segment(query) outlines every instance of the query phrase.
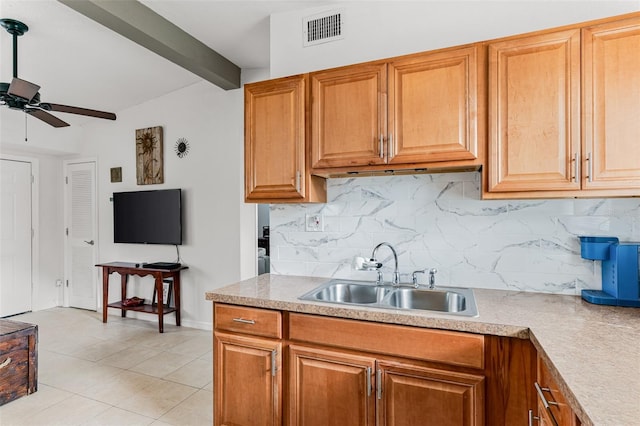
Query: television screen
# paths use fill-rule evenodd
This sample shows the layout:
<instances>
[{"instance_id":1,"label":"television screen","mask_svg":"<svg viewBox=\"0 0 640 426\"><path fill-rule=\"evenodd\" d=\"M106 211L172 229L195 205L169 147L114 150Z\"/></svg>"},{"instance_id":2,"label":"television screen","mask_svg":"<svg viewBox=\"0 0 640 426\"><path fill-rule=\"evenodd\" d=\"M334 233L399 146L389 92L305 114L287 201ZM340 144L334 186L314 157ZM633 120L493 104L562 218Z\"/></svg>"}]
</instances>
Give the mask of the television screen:
<instances>
[{"instance_id":1,"label":"television screen","mask_svg":"<svg viewBox=\"0 0 640 426\"><path fill-rule=\"evenodd\" d=\"M114 243L162 244L171 245L182 245L181 194L181 189L171 189L169 190L157 190L113 193L114 231Z\"/></svg>"}]
</instances>

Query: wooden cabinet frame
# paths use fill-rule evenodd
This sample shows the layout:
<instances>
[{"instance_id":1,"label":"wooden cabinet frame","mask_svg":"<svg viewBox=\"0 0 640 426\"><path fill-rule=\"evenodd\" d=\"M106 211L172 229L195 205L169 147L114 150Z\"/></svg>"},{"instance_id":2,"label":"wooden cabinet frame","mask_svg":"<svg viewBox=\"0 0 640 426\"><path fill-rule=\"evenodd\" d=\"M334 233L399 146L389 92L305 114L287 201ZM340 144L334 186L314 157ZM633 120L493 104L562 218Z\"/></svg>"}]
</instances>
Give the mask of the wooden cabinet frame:
<instances>
[{"instance_id":1,"label":"wooden cabinet frame","mask_svg":"<svg viewBox=\"0 0 640 426\"><path fill-rule=\"evenodd\" d=\"M324 179L311 175L308 163L307 120L308 79L306 74L244 85L245 133L245 201L255 203L326 202L326 191Z\"/></svg>"},{"instance_id":2,"label":"wooden cabinet frame","mask_svg":"<svg viewBox=\"0 0 640 426\"><path fill-rule=\"evenodd\" d=\"M342 413L339 408L333 413L323 413L316 418L304 411L318 408L327 403L331 389L344 387L352 391L339 397L341 402L350 401L347 418L358 424L393 424L391 413L414 391L418 394L431 390L442 405L454 406L461 416L453 418L454 424L504 426L526 423L529 411L536 408L536 395L533 384L536 378L536 351L530 340L322 316L220 303L214 303L214 381L215 425L241 420L249 406L267 424L302 425L308 417L321 422L331 420L333 415ZM250 425L255 420L243 418ZM403 400L394 401L394 395Z\"/></svg>"},{"instance_id":3,"label":"wooden cabinet frame","mask_svg":"<svg viewBox=\"0 0 640 426\"><path fill-rule=\"evenodd\" d=\"M415 170L467 169L479 167L484 162L485 74L484 45L474 44L339 68L311 73L311 165L314 175L333 176L345 173Z\"/></svg>"},{"instance_id":4,"label":"wooden cabinet frame","mask_svg":"<svg viewBox=\"0 0 640 426\"><path fill-rule=\"evenodd\" d=\"M488 160L483 170L483 199L640 196L640 157L637 153L637 144L640 134L640 65L640 13L611 18L497 40L489 42L489 94Z\"/></svg>"}]
</instances>

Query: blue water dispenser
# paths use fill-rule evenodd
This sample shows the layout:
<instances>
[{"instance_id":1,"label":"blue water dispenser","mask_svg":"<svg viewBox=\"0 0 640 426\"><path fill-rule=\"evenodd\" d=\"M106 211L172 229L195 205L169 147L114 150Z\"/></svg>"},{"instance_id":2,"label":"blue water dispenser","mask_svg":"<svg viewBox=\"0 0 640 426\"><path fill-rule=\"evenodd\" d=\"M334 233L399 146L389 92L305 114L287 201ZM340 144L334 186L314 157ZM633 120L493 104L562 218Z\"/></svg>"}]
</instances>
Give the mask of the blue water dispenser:
<instances>
[{"instance_id":1,"label":"blue water dispenser","mask_svg":"<svg viewBox=\"0 0 640 426\"><path fill-rule=\"evenodd\" d=\"M602 290L582 290L582 298L591 303L605 305L640 307L640 243L620 243L617 237L601 237L581 236L580 240L581 244L581 257L586 259L602 261Z\"/></svg>"}]
</instances>

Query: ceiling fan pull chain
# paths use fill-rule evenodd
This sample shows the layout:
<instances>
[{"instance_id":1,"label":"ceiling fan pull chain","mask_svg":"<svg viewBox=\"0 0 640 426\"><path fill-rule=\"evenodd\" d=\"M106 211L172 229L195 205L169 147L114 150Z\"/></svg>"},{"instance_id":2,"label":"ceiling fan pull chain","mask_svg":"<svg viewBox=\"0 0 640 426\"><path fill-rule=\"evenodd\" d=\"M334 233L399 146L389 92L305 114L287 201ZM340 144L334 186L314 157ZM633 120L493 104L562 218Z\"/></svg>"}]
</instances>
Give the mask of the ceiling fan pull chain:
<instances>
[{"instance_id":1,"label":"ceiling fan pull chain","mask_svg":"<svg viewBox=\"0 0 640 426\"><path fill-rule=\"evenodd\" d=\"M25 142L28 142L27 133L27 114L25 111L24 115L25 119Z\"/></svg>"}]
</instances>

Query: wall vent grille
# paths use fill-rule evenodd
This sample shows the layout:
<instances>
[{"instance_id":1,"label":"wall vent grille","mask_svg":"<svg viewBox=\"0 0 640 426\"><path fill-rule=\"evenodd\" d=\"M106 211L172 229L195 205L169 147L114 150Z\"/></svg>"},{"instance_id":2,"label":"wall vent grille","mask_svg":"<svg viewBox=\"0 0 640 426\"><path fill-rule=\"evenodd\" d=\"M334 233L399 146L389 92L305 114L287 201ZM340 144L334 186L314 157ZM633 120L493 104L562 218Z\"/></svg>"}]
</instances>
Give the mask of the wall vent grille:
<instances>
[{"instance_id":1,"label":"wall vent grille","mask_svg":"<svg viewBox=\"0 0 640 426\"><path fill-rule=\"evenodd\" d=\"M305 47L338 40L344 38L344 19L342 11L332 11L317 15L310 16L303 19L303 44Z\"/></svg>"}]
</instances>

